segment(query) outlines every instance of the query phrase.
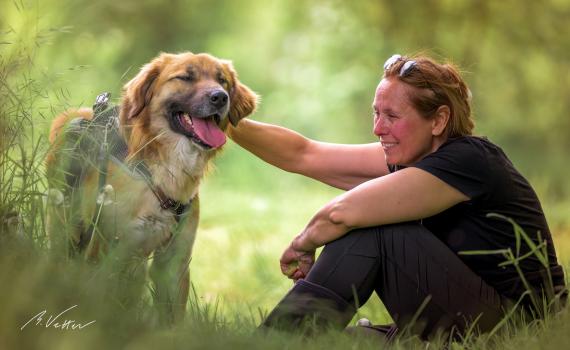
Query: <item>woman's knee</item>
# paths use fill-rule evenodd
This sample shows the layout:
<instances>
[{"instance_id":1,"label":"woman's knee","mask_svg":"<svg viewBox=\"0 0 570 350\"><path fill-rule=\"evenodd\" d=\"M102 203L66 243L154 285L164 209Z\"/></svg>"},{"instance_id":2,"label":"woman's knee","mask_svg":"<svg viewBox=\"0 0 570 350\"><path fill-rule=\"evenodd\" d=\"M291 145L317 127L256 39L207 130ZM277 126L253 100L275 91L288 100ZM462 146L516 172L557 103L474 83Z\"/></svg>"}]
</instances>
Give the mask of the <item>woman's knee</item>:
<instances>
[{"instance_id":1,"label":"woman's knee","mask_svg":"<svg viewBox=\"0 0 570 350\"><path fill-rule=\"evenodd\" d=\"M357 300L360 305L365 302L373 291L380 273L383 269L382 265L385 260L385 254L391 254L385 250L385 245L400 246L404 245L388 241L393 240L401 240L403 235L416 232L425 233L420 225L412 223L403 223L405 224L389 225L355 229L338 239L327 244L323 249L315 264L308 275L307 280L333 290L350 302Z\"/></svg>"},{"instance_id":2,"label":"woman's knee","mask_svg":"<svg viewBox=\"0 0 570 350\"><path fill-rule=\"evenodd\" d=\"M443 243L430 231L418 222L414 221L412 222L407 222L380 226L376 227L378 233L377 237L379 250L380 250L381 254L386 254L386 247L393 246L407 245L414 241L413 245L430 247L434 245L442 245Z\"/></svg>"},{"instance_id":3,"label":"woman's knee","mask_svg":"<svg viewBox=\"0 0 570 350\"><path fill-rule=\"evenodd\" d=\"M308 275L307 280L332 290L350 303L357 301L361 306L373 292L379 264L379 252L377 246L377 230L373 228L353 230L341 238L327 244L323 249L315 264Z\"/></svg>"},{"instance_id":4,"label":"woman's knee","mask_svg":"<svg viewBox=\"0 0 570 350\"><path fill-rule=\"evenodd\" d=\"M354 229L338 239L329 243L324 247L319 259L323 260L327 260L327 265L337 265L340 258L344 256L349 255L373 258L378 258L382 253L382 245L391 240L400 240L414 236L428 234L432 233L417 222L402 223Z\"/></svg>"}]
</instances>

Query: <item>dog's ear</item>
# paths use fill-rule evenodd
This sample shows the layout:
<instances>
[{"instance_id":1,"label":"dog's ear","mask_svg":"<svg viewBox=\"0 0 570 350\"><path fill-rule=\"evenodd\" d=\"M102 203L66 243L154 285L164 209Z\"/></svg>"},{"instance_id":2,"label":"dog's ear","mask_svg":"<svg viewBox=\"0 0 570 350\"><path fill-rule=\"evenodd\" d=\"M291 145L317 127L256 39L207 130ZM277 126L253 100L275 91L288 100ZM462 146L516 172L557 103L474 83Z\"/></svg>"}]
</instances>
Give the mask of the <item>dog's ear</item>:
<instances>
[{"instance_id":1,"label":"dog's ear","mask_svg":"<svg viewBox=\"0 0 570 350\"><path fill-rule=\"evenodd\" d=\"M240 120L253 113L257 106L259 98L253 91L239 81L237 74L230 61L224 61L224 63L230 72L232 81L232 86L230 90L230 101L229 120L233 126L237 126Z\"/></svg>"},{"instance_id":2,"label":"dog's ear","mask_svg":"<svg viewBox=\"0 0 570 350\"><path fill-rule=\"evenodd\" d=\"M153 94L153 86L163 67L168 55L166 54L161 54L161 55L149 63L145 65L135 77L125 85L123 92L122 108L126 115L126 119L129 120L139 115L148 104L149 104Z\"/></svg>"}]
</instances>

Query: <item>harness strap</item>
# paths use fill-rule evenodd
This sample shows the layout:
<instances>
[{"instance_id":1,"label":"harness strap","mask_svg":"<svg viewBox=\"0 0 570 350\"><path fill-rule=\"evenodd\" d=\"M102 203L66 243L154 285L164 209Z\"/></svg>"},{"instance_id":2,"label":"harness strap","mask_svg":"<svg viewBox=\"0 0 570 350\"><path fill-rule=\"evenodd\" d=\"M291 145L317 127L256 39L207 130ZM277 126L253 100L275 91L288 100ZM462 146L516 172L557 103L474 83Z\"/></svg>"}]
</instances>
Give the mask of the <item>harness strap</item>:
<instances>
[{"instance_id":1,"label":"harness strap","mask_svg":"<svg viewBox=\"0 0 570 350\"><path fill-rule=\"evenodd\" d=\"M91 239L97 226L102 208L104 204L104 199L103 194L106 184L106 179L108 170L109 150L108 136L110 128L110 121L105 125L104 139L100 147L97 160L99 164L97 168L99 172L98 187L98 195L96 203L96 209L85 236L81 235L79 244L80 248L85 248ZM96 111L95 107L93 111Z\"/></svg>"},{"instance_id":2,"label":"harness strap","mask_svg":"<svg viewBox=\"0 0 570 350\"><path fill-rule=\"evenodd\" d=\"M98 197L102 195L105 190L109 158L120 164L124 164L128 153L128 146L118 131L119 127L119 106L113 106L109 108L110 93L106 92L97 96L95 103L93 106L94 116L91 122L80 118L78 125L74 125L74 132L79 133L90 129L93 125L95 127L89 131L96 132L104 126L103 143L95 137L95 142L100 143L98 152L97 163L97 168L99 173L98 186ZM174 200L165 195L161 188L153 183L152 176L148 167L144 161L140 161L133 164L126 164L128 169L142 177L159 202L161 208L173 212L175 220L179 223L184 215L190 210L193 198L186 204ZM104 201L98 201L93 218L89 227L86 232L85 236L81 235L79 247L84 249L90 240L96 228ZM72 186L78 184L77 180L81 174L73 174L73 179ZM83 169L78 172L82 173Z\"/></svg>"},{"instance_id":3,"label":"harness strap","mask_svg":"<svg viewBox=\"0 0 570 350\"><path fill-rule=\"evenodd\" d=\"M181 218L191 207L193 198L186 204L174 200L167 196L160 187L155 185L152 180L152 177L147 165L144 161L140 161L132 166L132 170L140 175L145 181L150 189L158 200L162 209L170 210L174 215L177 222L179 222Z\"/></svg>"}]
</instances>

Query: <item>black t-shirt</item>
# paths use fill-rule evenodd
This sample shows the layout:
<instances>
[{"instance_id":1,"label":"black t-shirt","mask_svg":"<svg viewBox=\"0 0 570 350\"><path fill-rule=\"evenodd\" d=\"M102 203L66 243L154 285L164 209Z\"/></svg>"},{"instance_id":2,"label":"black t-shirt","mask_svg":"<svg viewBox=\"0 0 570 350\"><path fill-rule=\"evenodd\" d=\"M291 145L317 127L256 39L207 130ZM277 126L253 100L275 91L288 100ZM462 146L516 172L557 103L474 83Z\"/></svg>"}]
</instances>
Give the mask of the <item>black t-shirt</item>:
<instances>
[{"instance_id":1,"label":"black t-shirt","mask_svg":"<svg viewBox=\"0 0 570 350\"><path fill-rule=\"evenodd\" d=\"M512 219L521 226L529 237L538 245L537 231L547 244L547 250L552 278L555 286L564 285L564 276L562 268L558 263L550 231L538 198L528 181L518 172L503 151L485 138L467 136L450 139L437 150L411 166L427 171L467 196L471 200L456 205L436 215L422 220L422 224L438 237L456 253L464 251L510 249L516 253L516 240L513 225L505 220L486 216L492 212ZM502 267L497 266L507 259L501 254L475 255L466 255L459 254L460 258L476 273L500 293L516 300L525 289L516 270L513 265ZM520 266L531 286L540 289L546 275L545 270L534 254L520 261ZM520 257L529 251L528 245L521 239Z\"/></svg>"}]
</instances>

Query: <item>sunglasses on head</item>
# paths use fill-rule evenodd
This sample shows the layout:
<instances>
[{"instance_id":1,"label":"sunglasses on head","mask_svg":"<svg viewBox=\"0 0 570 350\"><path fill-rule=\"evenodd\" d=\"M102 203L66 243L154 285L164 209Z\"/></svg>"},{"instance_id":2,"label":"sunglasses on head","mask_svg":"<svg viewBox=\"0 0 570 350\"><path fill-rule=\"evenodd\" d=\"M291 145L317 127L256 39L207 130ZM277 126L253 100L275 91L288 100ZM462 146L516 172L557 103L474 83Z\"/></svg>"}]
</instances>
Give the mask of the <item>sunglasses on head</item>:
<instances>
[{"instance_id":1,"label":"sunglasses on head","mask_svg":"<svg viewBox=\"0 0 570 350\"><path fill-rule=\"evenodd\" d=\"M415 60L409 60L404 63L400 69L399 74L399 76L403 78L408 76L411 72L416 66L416 64L417 64ZM383 67L384 71L388 70L396 63L401 60L405 60L404 57L398 54L394 54L389 58L385 62Z\"/></svg>"}]
</instances>

